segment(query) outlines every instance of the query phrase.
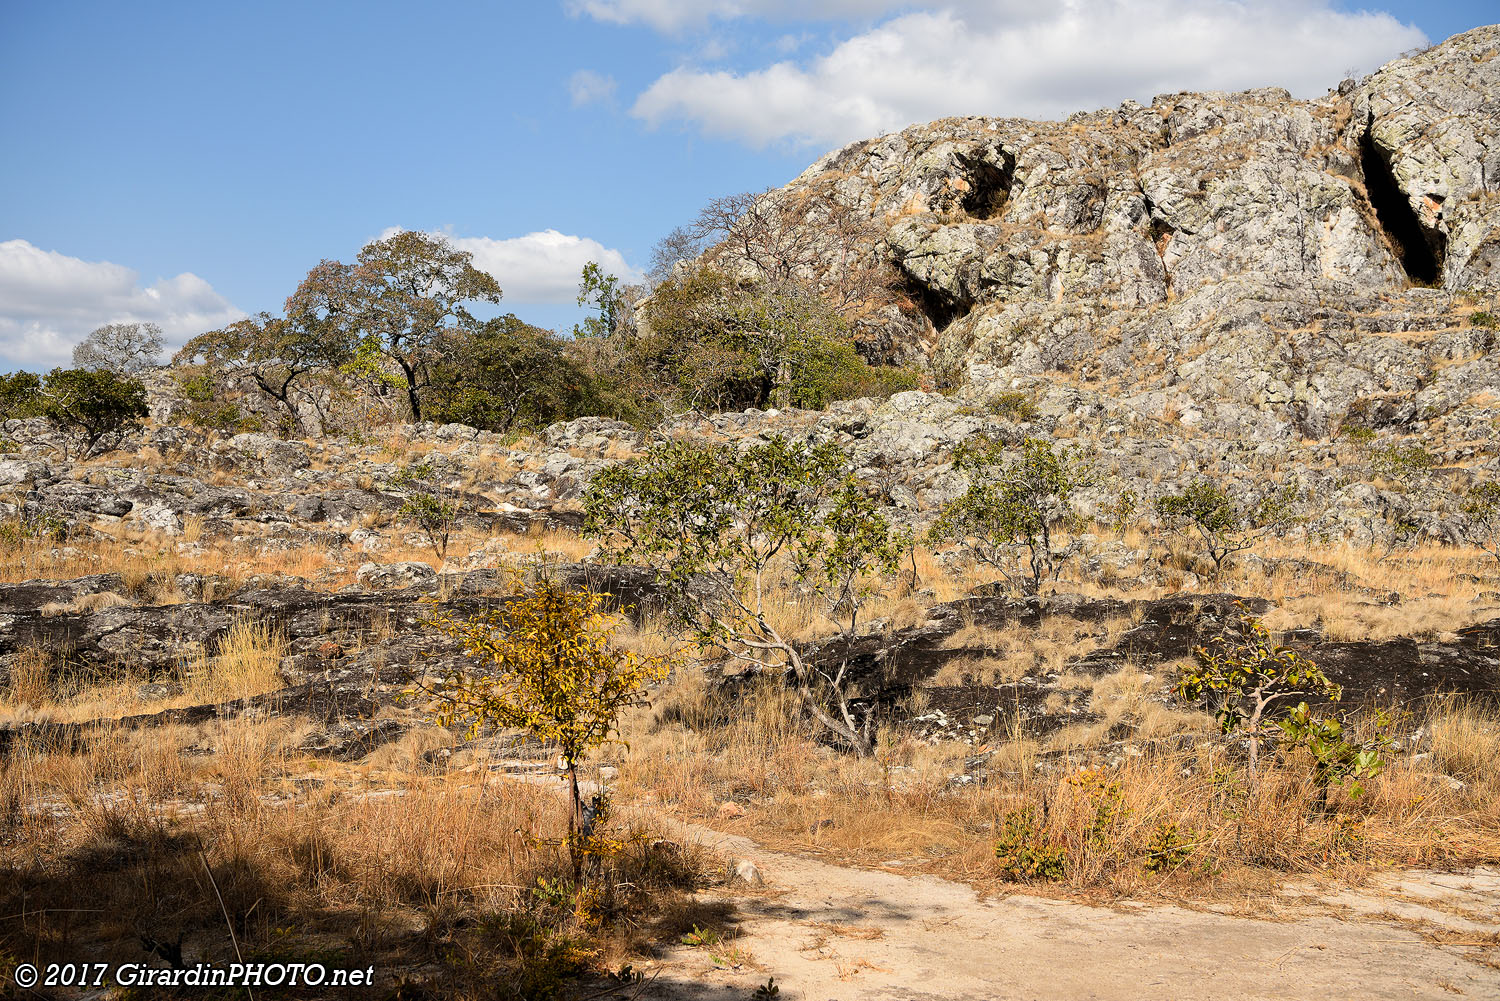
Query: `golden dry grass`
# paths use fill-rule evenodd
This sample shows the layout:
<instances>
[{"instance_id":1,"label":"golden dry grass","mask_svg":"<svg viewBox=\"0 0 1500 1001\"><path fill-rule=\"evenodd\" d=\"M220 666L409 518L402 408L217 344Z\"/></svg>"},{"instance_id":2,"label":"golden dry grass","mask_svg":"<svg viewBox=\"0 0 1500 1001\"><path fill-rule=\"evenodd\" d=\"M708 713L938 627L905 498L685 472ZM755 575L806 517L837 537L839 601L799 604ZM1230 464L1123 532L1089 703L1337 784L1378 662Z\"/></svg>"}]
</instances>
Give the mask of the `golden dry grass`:
<instances>
[{"instance_id":1,"label":"golden dry grass","mask_svg":"<svg viewBox=\"0 0 1500 1001\"><path fill-rule=\"evenodd\" d=\"M732 704L689 674L663 693L656 714L634 721L628 750L613 751L622 789L663 804L682 816L756 838L773 847L830 854L848 863L873 865L897 857L928 871L994 888L1009 878L994 855L1007 815L1034 810L1036 844L1063 849L1067 861L1060 887L1088 894L1211 897L1300 875L1356 875L1386 866L1462 865L1500 862L1500 713L1479 706L1435 704L1421 726L1431 737L1431 759L1397 755L1360 798L1335 788L1326 817L1315 810L1309 764L1294 753L1252 782L1204 715L1164 707L1147 698L1148 685L1139 671L1129 668L1091 684L1106 721L1053 739L1049 753L1016 733L986 746L995 753L981 769L984 785L956 790L949 783L975 749L967 743L926 744L885 732L873 757L861 760L821 748L790 694L771 681ZM1099 770L1096 747L1112 721L1129 718L1139 726L1139 738L1200 733L1193 751L1146 751ZM745 808L740 819L721 819L718 806L729 799ZM1113 818L1094 831L1100 804L1110 805Z\"/></svg>"},{"instance_id":2,"label":"golden dry grass","mask_svg":"<svg viewBox=\"0 0 1500 1001\"><path fill-rule=\"evenodd\" d=\"M412 757L391 756L375 778L342 766L313 769L293 752L296 733L285 721L143 733L99 731L84 750L23 745L0 761L0 910L19 917L0 922L0 955L56 954L109 963L144 961L142 936L184 946L184 955L232 962L236 952L423 972L417 977L450 998L494 997L495 984L565 983L588 971L612 970L641 957L654 939L673 936L691 908L685 895L709 867L696 847L667 844L650 828L622 819L587 885L578 886L560 838L566 827L565 801L549 790L514 784L500 793L467 775L419 775ZM208 745L210 754L183 755L183 749Z\"/></svg>"}]
</instances>

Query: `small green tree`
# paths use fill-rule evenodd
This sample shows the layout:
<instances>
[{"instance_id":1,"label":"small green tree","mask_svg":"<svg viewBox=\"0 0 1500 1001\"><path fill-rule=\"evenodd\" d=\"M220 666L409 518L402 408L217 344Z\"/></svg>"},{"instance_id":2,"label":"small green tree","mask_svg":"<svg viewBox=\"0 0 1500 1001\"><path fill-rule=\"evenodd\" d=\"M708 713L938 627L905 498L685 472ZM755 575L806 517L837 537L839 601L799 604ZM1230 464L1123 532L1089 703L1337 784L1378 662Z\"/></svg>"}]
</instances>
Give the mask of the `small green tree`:
<instances>
[{"instance_id":1,"label":"small green tree","mask_svg":"<svg viewBox=\"0 0 1500 1001\"><path fill-rule=\"evenodd\" d=\"M418 528L427 538L430 546L440 559L445 559L450 538L462 511L462 506L450 488L436 481L435 471L431 463L421 463L403 468L391 481L392 487L409 489L408 495L397 515Z\"/></svg>"},{"instance_id":2,"label":"small green tree","mask_svg":"<svg viewBox=\"0 0 1500 1001\"><path fill-rule=\"evenodd\" d=\"M1329 790L1334 784L1346 786L1353 797L1363 796L1364 782L1382 773L1386 764L1386 756L1395 743L1388 731L1392 721L1386 713L1377 711L1373 718L1373 736L1367 741L1355 741L1341 719L1314 714L1303 701L1277 722L1287 743L1306 750L1312 760L1312 776L1318 809L1327 812Z\"/></svg>"},{"instance_id":3,"label":"small green tree","mask_svg":"<svg viewBox=\"0 0 1500 1001\"><path fill-rule=\"evenodd\" d=\"M1273 719L1274 714L1291 698L1314 696L1338 702L1343 692L1310 660L1291 648L1276 644L1260 621L1246 614L1240 618L1235 635L1221 638L1210 647L1199 647L1195 652L1197 667L1186 672L1174 690L1185 702L1205 704L1214 714L1224 734L1246 737L1249 749L1248 768L1252 779L1257 775L1261 742L1285 730Z\"/></svg>"},{"instance_id":4,"label":"small green tree","mask_svg":"<svg viewBox=\"0 0 1500 1001\"><path fill-rule=\"evenodd\" d=\"M1199 478L1180 494L1161 497L1156 502L1156 510L1172 526L1197 535L1204 552L1214 563L1216 576L1222 573L1228 559L1234 554L1251 548L1267 534L1284 529L1293 520L1292 507L1298 496L1294 487L1289 486L1250 505L1237 503L1224 489L1208 480Z\"/></svg>"},{"instance_id":5,"label":"small green tree","mask_svg":"<svg viewBox=\"0 0 1500 1001\"><path fill-rule=\"evenodd\" d=\"M1038 593L1043 580L1056 578L1073 548L1055 546L1054 535L1070 512L1073 493L1091 481L1089 466L1079 452L1069 447L1056 448L1044 439L1028 438L1020 446L1019 457L1010 460L1004 439L982 435L962 444L955 455L955 466L970 476L969 489L945 507L928 534L933 541L955 543L973 559L997 568L1009 583L1028 595Z\"/></svg>"},{"instance_id":6,"label":"small green tree","mask_svg":"<svg viewBox=\"0 0 1500 1001\"><path fill-rule=\"evenodd\" d=\"M148 415L145 387L137 380L124 378L107 369L91 370L58 368L43 377L39 393L41 414L65 436L65 457L71 448L73 457L89 458L102 446L113 447L126 435L140 428L142 420Z\"/></svg>"},{"instance_id":7,"label":"small green tree","mask_svg":"<svg viewBox=\"0 0 1500 1001\"><path fill-rule=\"evenodd\" d=\"M42 402L40 392L42 382L36 374L28 372L18 372L6 375L0 375L0 420L6 421L39 416Z\"/></svg>"},{"instance_id":8,"label":"small green tree","mask_svg":"<svg viewBox=\"0 0 1500 1001\"><path fill-rule=\"evenodd\" d=\"M598 263L589 260L582 270L576 305L588 308L593 312L574 328L575 336L605 337L616 332L624 315L628 302L624 289L616 275L605 273Z\"/></svg>"},{"instance_id":9,"label":"small green tree","mask_svg":"<svg viewBox=\"0 0 1500 1001\"><path fill-rule=\"evenodd\" d=\"M1461 531L1465 540L1500 561L1500 481L1486 481L1470 488L1466 493L1462 507L1464 518Z\"/></svg>"},{"instance_id":10,"label":"small green tree","mask_svg":"<svg viewBox=\"0 0 1500 1001\"><path fill-rule=\"evenodd\" d=\"M573 589L544 578L530 595L511 601L505 608L462 619L445 617L436 622L444 632L459 639L477 669L451 673L429 691L440 699L442 725L466 724L472 739L487 727L515 727L557 745L568 773L571 795L569 839L576 865L579 854L578 835L583 826L584 808L577 767L586 753L618 737L619 715L628 708L648 705L643 690L667 676L667 659L645 657L613 647L614 622L601 611L602 596L591 591Z\"/></svg>"},{"instance_id":11,"label":"small green tree","mask_svg":"<svg viewBox=\"0 0 1500 1001\"><path fill-rule=\"evenodd\" d=\"M820 671L776 624L775 608L785 603L784 586L799 581L823 598L830 616L852 638L862 608L894 570L905 539L862 497L842 451L834 444L808 445L776 438L743 448L672 441L653 447L641 458L602 471L593 480L585 497L585 535L599 539L606 554L618 561L651 567L675 610L700 644L757 669L787 671L809 713L832 734L862 755L870 749L870 716L856 721L843 665Z\"/></svg>"}]
</instances>

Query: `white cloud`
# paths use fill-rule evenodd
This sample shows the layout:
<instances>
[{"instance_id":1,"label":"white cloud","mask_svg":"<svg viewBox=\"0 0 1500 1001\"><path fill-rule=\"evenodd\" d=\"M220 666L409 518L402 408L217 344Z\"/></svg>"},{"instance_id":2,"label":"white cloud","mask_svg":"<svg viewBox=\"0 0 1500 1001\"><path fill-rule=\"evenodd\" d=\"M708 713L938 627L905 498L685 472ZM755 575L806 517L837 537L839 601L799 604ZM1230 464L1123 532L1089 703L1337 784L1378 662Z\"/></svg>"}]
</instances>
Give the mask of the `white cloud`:
<instances>
[{"instance_id":1,"label":"white cloud","mask_svg":"<svg viewBox=\"0 0 1500 1001\"><path fill-rule=\"evenodd\" d=\"M578 106L611 100L617 88L617 82L613 77L585 69L576 72L571 76L568 86L573 105Z\"/></svg>"},{"instance_id":2,"label":"white cloud","mask_svg":"<svg viewBox=\"0 0 1500 1001\"><path fill-rule=\"evenodd\" d=\"M1300 96L1320 94L1351 66L1366 71L1427 40L1420 30L1384 13L1338 11L1324 3L1299 0L1072 0L1054 5L982 4L971 0L892 18L850 37L816 59L783 61L745 72L682 66L659 78L635 100L631 113L653 126L680 121L709 134L760 146L776 143L836 145L940 117L967 114L1051 118L1180 90L1235 90L1258 86L1283 86ZM587 9L609 8L614 16L670 27L693 5L662 0L599 0ZM734 3L725 0L712 6L722 16L748 16L784 6L770 1ZM883 5L810 1L813 13L840 7Z\"/></svg>"},{"instance_id":3,"label":"white cloud","mask_svg":"<svg viewBox=\"0 0 1500 1001\"><path fill-rule=\"evenodd\" d=\"M509 239L495 239L487 237L456 237L449 233L437 233L457 249L472 253L474 266L492 275L502 287L506 309L511 304L575 304L581 272L590 260L628 283L642 281L642 274L630 266L619 251L606 247L597 240L548 229ZM381 233L382 240L401 230L395 228Z\"/></svg>"},{"instance_id":4,"label":"white cloud","mask_svg":"<svg viewBox=\"0 0 1500 1001\"><path fill-rule=\"evenodd\" d=\"M112 322L154 322L161 327L169 345L175 345L195 335L245 316L201 278L188 272L143 287L138 272L115 263L87 261L37 247L22 239L0 242L0 358L10 365L36 369L69 364L72 347L100 325Z\"/></svg>"}]
</instances>

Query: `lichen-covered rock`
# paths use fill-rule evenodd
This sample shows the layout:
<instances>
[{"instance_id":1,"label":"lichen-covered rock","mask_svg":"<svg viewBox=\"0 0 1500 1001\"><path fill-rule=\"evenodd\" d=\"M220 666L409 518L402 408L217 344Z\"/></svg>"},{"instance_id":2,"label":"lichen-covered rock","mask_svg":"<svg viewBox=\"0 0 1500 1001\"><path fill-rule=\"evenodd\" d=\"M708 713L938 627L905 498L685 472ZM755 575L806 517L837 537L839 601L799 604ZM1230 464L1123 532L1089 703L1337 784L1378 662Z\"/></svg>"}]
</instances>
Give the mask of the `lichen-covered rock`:
<instances>
[{"instance_id":1,"label":"lichen-covered rock","mask_svg":"<svg viewBox=\"0 0 1500 1001\"><path fill-rule=\"evenodd\" d=\"M403 589L416 586L426 586L436 583L437 571L427 563L411 562L403 562L387 564L368 562L360 566L356 573L356 578L360 585L367 588L383 590L392 589Z\"/></svg>"}]
</instances>

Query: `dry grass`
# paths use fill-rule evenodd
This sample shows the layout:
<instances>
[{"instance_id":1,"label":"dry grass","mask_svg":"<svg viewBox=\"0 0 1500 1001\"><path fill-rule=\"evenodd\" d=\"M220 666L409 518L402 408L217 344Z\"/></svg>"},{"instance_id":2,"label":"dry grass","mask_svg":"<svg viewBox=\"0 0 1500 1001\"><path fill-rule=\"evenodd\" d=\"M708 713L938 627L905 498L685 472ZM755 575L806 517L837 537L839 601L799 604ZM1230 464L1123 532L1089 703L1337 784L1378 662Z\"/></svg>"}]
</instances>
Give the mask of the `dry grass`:
<instances>
[{"instance_id":1,"label":"dry grass","mask_svg":"<svg viewBox=\"0 0 1500 1001\"><path fill-rule=\"evenodd\" d=\"M85 669L72 664L66 654L34 648L21 650L7 686L0 693L0 722L35 721L76 722L111 719L193 705L216 704L273 692L285 686L278 667L287 650L284 635L262 622L243 620L234 623L211 651L203 651L165 678L153 678L129 661L112 667L95 666ZM177 694L162 698L142 698L139 687L156 680L177 688Z\"/></svg>"},{"instance_id":2,"label":"dry grass","mask_svg":"<svg viewBox=\"0 0 1500 1001\"><path fill-rule=\"evenodd\" d=\"M1076 732L1043 758L1035 744L1015 735L993 746L982 786L955 791L949 783L973 749L962 742L926 745L886 732L875 755L862 761L821 748L789 695L771 682L732 705L689 676L665 693L653 721L638 721L627 752L616 752L623 787L695 819L786 849L829 853L847 862L872 865L898 857L924 870L991 888L1010 878L995 857L1007 816L1034 811L1034 845L1063 850L1062 888L1096 895L1205 896L1267 885L1296 874L1354 876L1378 867L1492 863L1500 859L1500 774L1492 765L1500 751L1500 714L1474 706L1434 706L1423 730L1431 735L1432 759L1397 757L1361 798L1335 789L1328 816L1316 813L1308 763L1295 755L1270 767L1253 784L1202 715L1175 712L1148 699L1146 678L1132 668L1093 683L1095 700L1108 719L1086 736ZM1127 718L1144 727L1141 737L1192 732L1204 735L1192 752L1144 752L1099 770L1094 747L1111 720ZM721 820L717 807L732 799L747 810L741 819ZM1444 776L1463 775L1461 789Z\"/></svg>"},{"instance_id":3,"label":"dry grass","mask_svg":"<svg viewBox=\"0 0 1500 1001\"><path fill-rule=\"evenodd\" d=\"M618 845L604 853L588 883L578 886L560 838L567 822L564 801L548 789L508 785L502 795L467 776L382 771L375 787L354 770L306 772L307 764L288 750L295 735L284 722L226 724L209 731L100 732L85 751L25 746L0 761L0 909L0 956L62 955L95 962L145 962L144 938L179 946L190 961L232 962L236 954L410 971L445 998L541 997L587 971L611 970L643 955L654 938L677 935L689 890L708 868L701 852L660 841L653 829L621 822L613 826ZM211 755L183 756L183 748L208 744Z\"/></svg>"}]
</instances>

